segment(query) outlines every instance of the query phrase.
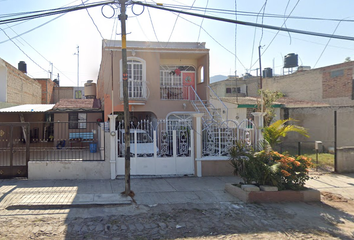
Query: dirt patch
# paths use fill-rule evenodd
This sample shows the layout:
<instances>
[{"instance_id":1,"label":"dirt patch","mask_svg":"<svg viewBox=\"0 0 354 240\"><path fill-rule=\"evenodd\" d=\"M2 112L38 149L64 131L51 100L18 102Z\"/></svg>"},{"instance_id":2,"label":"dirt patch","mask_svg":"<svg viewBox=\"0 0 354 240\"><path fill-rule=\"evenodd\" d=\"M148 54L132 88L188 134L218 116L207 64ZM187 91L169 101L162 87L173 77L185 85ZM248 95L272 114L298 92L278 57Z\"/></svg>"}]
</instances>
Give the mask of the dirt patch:
<instances>
[{"instance_id":1,"label":"dirt patch","mask_svg":"<svg viewBox=\"0 0 354 240\"><path fill-rule=\"evenodd\" d=\"M321 192L322 199L323 201L338 202L346 202L346 203L350 201L350 200L338 194L336 194L328 192Z\"/></svg>"}]
</instances>

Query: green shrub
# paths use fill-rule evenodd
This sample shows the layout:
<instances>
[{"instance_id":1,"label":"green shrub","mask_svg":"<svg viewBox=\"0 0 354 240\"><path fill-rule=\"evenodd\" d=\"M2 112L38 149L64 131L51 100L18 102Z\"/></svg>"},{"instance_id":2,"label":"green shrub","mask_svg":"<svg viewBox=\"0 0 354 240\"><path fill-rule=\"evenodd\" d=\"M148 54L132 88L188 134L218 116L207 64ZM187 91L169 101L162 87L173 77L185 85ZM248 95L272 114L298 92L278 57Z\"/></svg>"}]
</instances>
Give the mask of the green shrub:
<instances>
[{"instance_id":1,"label":"green shrub","mask_svg":"<svg viewBox=\"0 0 354 240\"><path fill-rule=\"evenodd\" d=\"M274 151L267 152L263 151L259 152L246 151L243 144L237 144L230 152L230 160L231 164L234 168L234 174L240 176L246 184L265 185L277 186L279 190L287 190L285 189L298 190L303 189L305 182L309 179L308 170L312 164L310 158L301 155L295 157L288 155L284 155Z\"/></svg>"}]
</instances>

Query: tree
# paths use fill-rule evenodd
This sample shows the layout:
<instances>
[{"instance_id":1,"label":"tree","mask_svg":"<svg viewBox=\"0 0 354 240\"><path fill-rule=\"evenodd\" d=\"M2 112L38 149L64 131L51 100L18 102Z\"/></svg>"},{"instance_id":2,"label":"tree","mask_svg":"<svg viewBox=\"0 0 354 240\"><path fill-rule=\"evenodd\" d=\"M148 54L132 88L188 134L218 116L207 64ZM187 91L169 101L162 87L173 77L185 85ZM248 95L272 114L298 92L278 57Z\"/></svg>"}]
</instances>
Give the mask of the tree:
<instances>
[{"instance_id":1,"label":"tree","mask_svg":"<svg viewBox=\"0 0 354 240\"><path fill-rule=\"evenodd\" d=\"M266 114L264 117L264 126L269 126L272 121L276 115L275 112L273 105L275 101L284 96L284 94L280 92L276 91L274 92L267 90L260 89L258 92L261 97L262 95L263 101L263 112L267 113ZM262 110L262 101L258 101L257 104L256 111L261 112Z\"/></svg>"},{"instance_id":2,"label":"tree","mask_svg":"<svg viewBox=\"0 0 354 240\"><path fill-rule=\"evenodd\" d=\"M306 137L309 137L308 132L306 129L300 126L295 125L291 124L286 124L290 121L295 121L294 119L288 118L290 119L283 120L279 120L275 122L270 125L263 128L263 136L266 141L270 146L272 148L277 144L281 142L280 138L285 136L290 132L296 132Z\"/></svg>"},{"instance_id":3,"label":"tree","mask_svg":"<svg viewBox=\"0 0 354 240\"><path fill-rule=\"evenodd\" d=\"M350 62L351 60L351 58L350 57L346 57L344 62Z\"/></svg>"}]
</instances>

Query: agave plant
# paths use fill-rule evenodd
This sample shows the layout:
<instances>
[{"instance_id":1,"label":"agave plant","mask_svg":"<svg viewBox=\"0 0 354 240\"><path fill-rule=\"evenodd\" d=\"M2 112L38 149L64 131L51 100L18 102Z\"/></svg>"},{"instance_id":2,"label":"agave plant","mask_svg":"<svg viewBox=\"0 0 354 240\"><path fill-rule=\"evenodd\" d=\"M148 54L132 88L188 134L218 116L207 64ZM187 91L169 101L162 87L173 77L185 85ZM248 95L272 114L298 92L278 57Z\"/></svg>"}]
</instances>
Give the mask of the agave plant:
<instances>
[{"instance_id":1,"label":"agave plant","mask_svg":"<svg viewBox=\"0 0 354 240\"><path fill-rule=\"evenodd\" d=\"M283 120L279 120L266 127L263 128L263 137L264 139L270 146L272 148L277 144L281 142L281 137L285 137L289 132L296 132L306 137L309 137L307 130L303 127L292 124L285 124L291 121L297 121L295 120L290 118Z\"/></svg>"}]
</instances>

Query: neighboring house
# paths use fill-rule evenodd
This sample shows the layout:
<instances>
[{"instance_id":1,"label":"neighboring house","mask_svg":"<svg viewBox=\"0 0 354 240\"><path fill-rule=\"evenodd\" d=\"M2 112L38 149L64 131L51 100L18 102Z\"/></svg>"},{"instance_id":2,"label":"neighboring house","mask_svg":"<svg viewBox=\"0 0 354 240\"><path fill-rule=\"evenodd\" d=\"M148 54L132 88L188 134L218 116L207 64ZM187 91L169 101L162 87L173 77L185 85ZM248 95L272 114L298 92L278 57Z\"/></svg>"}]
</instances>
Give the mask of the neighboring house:
<instances>
[{"instance_id":1,"label":"neighboring house","mask_svg":"<svg viewBox=\"0 0 354 240\"><path fill-rule=\"evenodd\" d=\"M53 103L58 103L60 100L65 99L85 99L85 87L65 87L55 86L53 89Z\"/></svg>"},{"instance_id":2,"label":"neighboring house","mask_svg":"<svg viewBox=\"0 0 354 240\"><path fill-rule=\"evenodd\" d=\"M18 64L22 71L17 69L5 61L0 58L0 102L10 103L17 104L40 104L42 101L41 97L42 93L41 84L26 75L26 64L22 61Z\"/></svg>"},{"instance_id":3,"label":"neighboring house","mask_svg":"<svg viewBox=\"0 0 354 240\"><path fill-rule=\"evenodd\" d=\"M44 104L50 104L54 103L53 92L54 87L58 85L50 79L48 78L35 78L32 80L34 80L41 84L42 93L41 100L42 100L41 103Z\"/></svg>"},{"instance_id":4,"label":"neighboring house","mask_svg":"<svg viewBox=\"0 0 354 240\"><path fill-rule=\"evenodd\" d=\"M170 42L153 42L129 41L127 44L128 68L128 85L129 107L132 117L138 121L146 119L153 121L160 119L165 119L170 113L187 112L195 112L191 102L198 98L204 100L208 100L209 69L209 49L205 48L205 43L189 42L182 43ZM122 119L124 107L123 98L122 53L121 41L108 40L104 40L102 48L102 59L97 84L98 98L102 100L105 121L109 120L107 115L112 114L112 109L118 116L118 120ZM112 87L112 75L113 77L113 90Z\"/></svg>"},{"instance_id":5,"label":"neighboring house","mask_svg":"<svg viewBox=\"0 0 354 240\"><path fill-rule=\"evenodd\" d=\"M263 88L273 91L279 91L285 94L285 96L294 99L309 101L322 102L326 103L332 106L354 106L354 83L353 79L354 71L354 61L338 64L315 69L298 71L292 74L263 79Z\"/></svg>"},{"instance_id":6,"label":"neighboring house","mask_svg":"<svg viewBox=\"0 0 354 240\"><path fill-rule=\"evenodd\" d=\"M246 78L238 78L240 77L235 78L234 76L230 76L226 79L221 81L215 82L210 84L210 86L215 93L220 97L238 97L257 96L257 92L259 83L259 77L254 77L250 76Z\"/></svg>"}]
</instances>

